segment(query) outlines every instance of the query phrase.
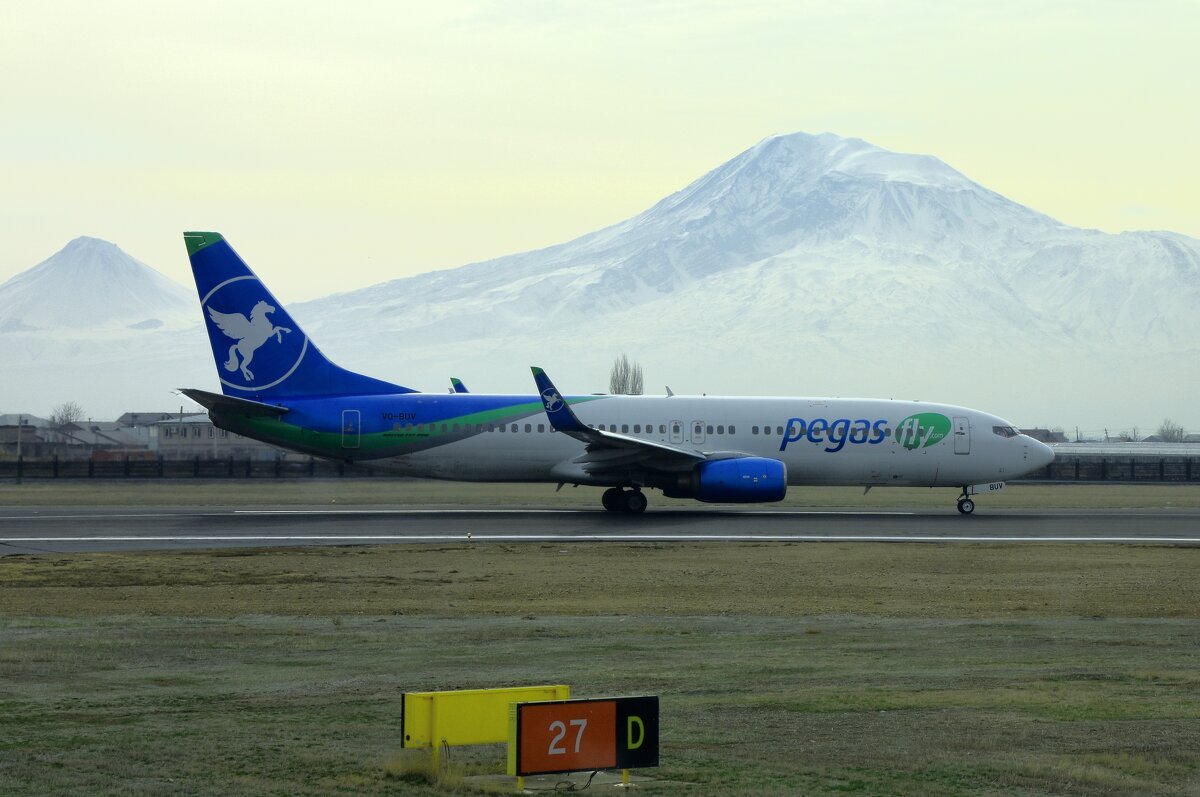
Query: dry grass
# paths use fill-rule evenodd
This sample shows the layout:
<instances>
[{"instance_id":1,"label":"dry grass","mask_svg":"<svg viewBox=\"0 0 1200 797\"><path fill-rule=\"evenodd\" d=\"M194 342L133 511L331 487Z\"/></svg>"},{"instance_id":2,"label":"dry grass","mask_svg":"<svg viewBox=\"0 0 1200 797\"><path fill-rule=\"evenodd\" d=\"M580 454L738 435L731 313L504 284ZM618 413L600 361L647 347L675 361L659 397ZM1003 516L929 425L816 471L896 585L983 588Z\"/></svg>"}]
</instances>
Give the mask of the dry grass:
<instances>
[{"instance_id":1,"label":"dry grass","mask_svg":"<svg viewBox=\"0 0 1200 797\"><path fill-rule=\"evenodd\" d=\"M663 787L672 794L1183 795L1200 785L1200 600L1195 549L1157 547L809 545L576 545L565 546L410 546L5 557L0 568L0 794L444 794L464 791L462 774L500 767L498 753L455 751L446 770L433 780L399 759L398 697L403 690L468 688L541 682L569 682L577 695L652 693L663 696L663 777L695 784Z\"/></svg>"},{"instance_id":2,"label":"dry grass","mask_svg":"<svg viewBox=\"0 0 1200 797\"><path fill-rule=\"evenodd\" d=\"M428 615L446 617L601 614L802 616L835 614L927 618L1114 617L1197 618L1200 608L1200 548L1159 546L975 545L752 544L710 543L692 545L575 543L568 545L477 545L245 549L193 552L61 554L4 558L0 602L9 616L86 616L110 614L229 617L247 614L348 616Z\"/></svg>"}]
</instances>

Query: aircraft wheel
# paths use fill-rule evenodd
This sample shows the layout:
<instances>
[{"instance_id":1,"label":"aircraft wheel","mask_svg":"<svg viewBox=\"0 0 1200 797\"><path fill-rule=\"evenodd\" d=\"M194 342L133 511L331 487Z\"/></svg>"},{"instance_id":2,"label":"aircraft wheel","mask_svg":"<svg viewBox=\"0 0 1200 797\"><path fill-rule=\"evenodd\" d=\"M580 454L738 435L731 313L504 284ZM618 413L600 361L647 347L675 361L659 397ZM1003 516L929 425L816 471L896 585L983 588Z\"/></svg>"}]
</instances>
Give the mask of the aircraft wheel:
<instances>
[{"instance_id":1,"label":"aircraft wheel","mask_svg":"<svg viewBox=\"0 0 1200 797\"><path fill-rule=\"evenodd\" d=\"M957 505L958 511L964 515L968 515L972 514L975 508L974 502L968 498L960 498Z\"/></svg>"},{"instance_id":2,"label":"aircraft wheel","mask_svg":"<svg viewBox=\"0 0 1200 797\"><path fill-rule=\"evenodd\" d=\"M605 509L611 512L621 511L624 507L623 496L623 490L619 488L610 488L602 493L602 504Z\"/></svg>"},{"instance_id":3,"label":"aircraft wheel","mask_svg":"<svg viewBox=\"0 0 1200 797\"><path fill-rule=\"evenodd\" d=\"M624 493L623 499L624 503L623 508L625 512L632 514L639 514L644 512L647 508L648 502L644 494L637 490L633 490Z\"/></svg>"}]
</instances>

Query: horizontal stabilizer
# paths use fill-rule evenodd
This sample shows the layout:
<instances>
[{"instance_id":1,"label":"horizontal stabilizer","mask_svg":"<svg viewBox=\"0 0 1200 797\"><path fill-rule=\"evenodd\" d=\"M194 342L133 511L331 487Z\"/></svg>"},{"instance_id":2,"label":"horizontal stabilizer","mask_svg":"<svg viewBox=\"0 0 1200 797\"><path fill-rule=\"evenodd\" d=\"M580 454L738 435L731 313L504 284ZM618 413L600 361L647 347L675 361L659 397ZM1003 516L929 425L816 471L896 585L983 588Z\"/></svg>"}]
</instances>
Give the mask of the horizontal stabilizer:
<instances>
[{"instance_id":1,"label":"horizontal stabilizer","mask_svg":"<svg viewBox=\"0 0 1200 797\"><path fill-rule=\"evenodd\" d=\"M280 416L289 412L289 408L210 392L197 389L183 388L181 392L194 401L209 410L215 412L235 413L246 416Z\"/></svg>"}]
</instances>

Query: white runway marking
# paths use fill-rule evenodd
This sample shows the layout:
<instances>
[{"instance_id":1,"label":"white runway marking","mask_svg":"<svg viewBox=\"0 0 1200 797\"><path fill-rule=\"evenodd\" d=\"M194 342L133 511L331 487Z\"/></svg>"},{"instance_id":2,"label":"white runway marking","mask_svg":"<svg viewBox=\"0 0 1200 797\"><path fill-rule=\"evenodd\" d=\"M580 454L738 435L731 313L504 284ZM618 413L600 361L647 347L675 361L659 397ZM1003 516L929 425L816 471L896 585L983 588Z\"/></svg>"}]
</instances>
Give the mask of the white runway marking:
<instances>
[{"instance_id":1,"label":"white runway marking","mask_svg":"<svg viewBox=\"0 0 1200 797\"><path fill-rule=\"evenodd\" d=\"M983 543L1110 543L1133 544L1200 544L1200 537L1061 536L856 535L656 534L470 534L464 532L457 534L416 535L236 535L12 537L0 539L0 543L14 544L94 543L172 542L176 543L281 542L340 542L344 543L439 542L689 542L874 542L892 543L915 542L927 543L948 542Z\"/></svg>"}]
</instances>

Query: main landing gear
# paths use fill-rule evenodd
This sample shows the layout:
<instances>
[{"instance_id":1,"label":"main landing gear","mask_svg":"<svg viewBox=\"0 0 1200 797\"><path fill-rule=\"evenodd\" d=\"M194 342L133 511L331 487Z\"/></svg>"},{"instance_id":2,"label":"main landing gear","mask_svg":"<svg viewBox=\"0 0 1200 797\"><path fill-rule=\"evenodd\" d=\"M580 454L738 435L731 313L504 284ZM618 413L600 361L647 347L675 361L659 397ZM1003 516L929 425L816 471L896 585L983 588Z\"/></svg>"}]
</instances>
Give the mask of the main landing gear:
<instances>
[{"instance_id":1,"label":"main landing gear","mask_svg":"<svg viewBox=\"0 0 1200 797\"><path fill-rule=\"evenodd\" d=\"M644 494L639 489L626 490L622 488L610 488L602 494L602 504L605 509L612 512L623 512L631 514L640 514L646 510L648 502Z\"/></svg>"},{"instance_id":2,"label":"main landing gear","mask_svg":"<svg viewBox=\"0 0 1200 797\"><path fill-rule=\"evenodd\" d=\"M975 508L974 501L968 496L966 487L964 487L962 495L958 498L957 505L958 510L961 514L966 515L972 514Z\"/></svg>"}]
</instances>

